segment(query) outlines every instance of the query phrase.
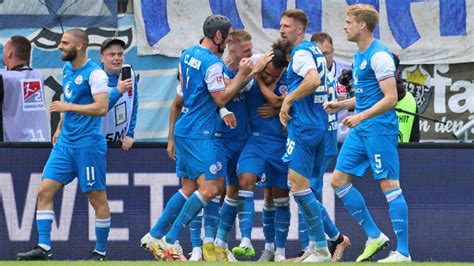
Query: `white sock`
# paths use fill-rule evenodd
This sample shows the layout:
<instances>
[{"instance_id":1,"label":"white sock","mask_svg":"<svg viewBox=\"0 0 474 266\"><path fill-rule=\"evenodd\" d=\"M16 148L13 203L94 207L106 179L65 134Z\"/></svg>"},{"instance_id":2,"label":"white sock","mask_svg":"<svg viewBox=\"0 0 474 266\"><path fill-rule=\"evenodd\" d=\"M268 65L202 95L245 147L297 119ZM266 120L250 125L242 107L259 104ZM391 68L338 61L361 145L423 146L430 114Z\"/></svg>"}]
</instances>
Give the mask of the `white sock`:
<instances>
[{"instance_id":1,"label":"white sock","mask_svg":"<svg viewBox=\"0 0 474 266\"><path fill-rule=\"evenodd\" d=\"M203 244L212 243L214 242L214 238L209 237L205 237L203 240Z\"/></svg>"},{"instance_id":2,"label":"white sock","mask_svg":"<svg viewBox=\"0 0 474 266\"><path fill-rule=\"evenodd\" d=\"M94 252L104 256L106 255L106 252L105 251L103 252L95 250L94 251Z\"/></svg>"},{"instance_id":3,"label":"white sock","mask_svg":"<svg viewBox=\"0 0 474 266\"><path fill-rule=\"evenodd\" d=\"M274 249L274 243L265 243L265 250L274 251L275 247Z\"/></svg>"},{"instance_id":4,"label":"white sock","mask_svg":"<svg viewBox=\"0 0 474 266\"><path fill-rule=\"evenodd\" d=\"M285 256L285 248L278 248L277 246L275 253L276 254L282 255Z\"/></svg>"},{"instance_id":5,"label":"white sock","mask_svg":"<svg viewBox=\"0 0 474 266\"><path fill-rule=\"evenodd\" d=\"M243 237L239 246L241 247L245 247L249 248L253 247L250 239L245 237L244 238Z\"/></svg>"},{"instance_id":6,"label":"white sock","mask_svg":"<svg viewBox=\"0 0 474 266\"><path fill-rule=\"evenodd\" d=\"M339 238L340 234L339 232L335 237L331 238L328 236L327 239L331 241L335 241Z\"/></svg>"},{"instance_id":7,"label":"white sock","mask_svg":"<svg viewBox=\"0 0 474 266\"><path fill-rule=\"evenodd\" d=\"M51 246L44 244L38 244L38 246L39 246L45 250L48 251L51 249Z\"/></svg>"},{"instance_id":8,"label":"white sock","mask_svg":"<svg viewBox=\"0 0 474 266\"><path fill-rule=\"evenodd\" d=\"M202 251L201 247L194 247L193 249L193 253L196 252L200 253L201 255Z\"/></svg>"},{"instance_id":9,"label":"white sock","mask_svg":"<svg viewBox=\"0 0 474 266\"><path fill-rule=\"evenodd\" d=\"M223 247L227 247L227 243L220 239L216 239L215 245L216 244L218 246Z\"/></svg>"}]
</instances>

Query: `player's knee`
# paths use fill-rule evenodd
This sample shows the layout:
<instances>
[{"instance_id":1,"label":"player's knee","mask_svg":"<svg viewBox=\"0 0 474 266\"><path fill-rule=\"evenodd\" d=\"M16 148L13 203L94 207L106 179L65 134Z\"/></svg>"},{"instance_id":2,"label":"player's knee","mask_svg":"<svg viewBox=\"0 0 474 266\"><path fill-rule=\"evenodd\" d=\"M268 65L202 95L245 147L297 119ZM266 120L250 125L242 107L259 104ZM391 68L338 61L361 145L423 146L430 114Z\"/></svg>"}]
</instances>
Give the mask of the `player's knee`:
<instances>
[{"instance_id":1,"label":"player's knee","mask_svg":"<svg viewBox=\"0 0 474 266\"><path fill-rule=\"evenodd\" d=\"M43 185L41 185L38 189L38 200L41 202L52 200L52 198L54 195L53 191L47 187Z\"/></svg>"},{"instance_id":2,"label":"player's knee","mask_svg":"<svg viewBox=\"0 0 474 266\"><path fill-rule=\"evenodd\" d=\"M341 172L335 171L331 179L331 185L333 189L337 189L341 187L350 183L351 182L350 177L350 175L345 174Z\"/></svg>"},{"instance_id":3,"label":"player's knee","mask_svg":"<svg viewBox=\"0 0 474 266\"><path fill-rule=\"evenodd\" d=\"M226 196L229 198L233 199L237 199L238 197L238 192L239 190L237 186L233 185L229 185L228 187L227 185Z\"/></svg>"},{"instance_id":4,"label":"player's knee","mask_svg":"<svg viewBox=\"0 0 474 266\"><path fill-rule=\"evenodd\" d=\"M207 201L209 201L215 198L219 193L219 187L217 186L206 186L206 188L202 190L199 191L202 197Z\"/></svg>"},{"instance_id":5,"label":"player's knee","mask_svg":"<svg viewBox=\"0 0 474 266\"><path fill-rule=\"evenodd\" d=\"M255 184L255 180L254 182L253 178L249 178L248 176L244 176L241 178L239 178L239 185L240 189L249 191L253 191Z\"/></svg>"},{"instance_id":6,"label":"player's knee","mask_svg":"<svg viewBox=\"0 0 474 266\"><path fill-rule=\"evenodd\" d=\"M106 214L110 212L109 205L108 207L108 202L106 201L99 200L95 199L91 199L89 200L97 215L98 214Z\"/></svg>"}]
</instances>

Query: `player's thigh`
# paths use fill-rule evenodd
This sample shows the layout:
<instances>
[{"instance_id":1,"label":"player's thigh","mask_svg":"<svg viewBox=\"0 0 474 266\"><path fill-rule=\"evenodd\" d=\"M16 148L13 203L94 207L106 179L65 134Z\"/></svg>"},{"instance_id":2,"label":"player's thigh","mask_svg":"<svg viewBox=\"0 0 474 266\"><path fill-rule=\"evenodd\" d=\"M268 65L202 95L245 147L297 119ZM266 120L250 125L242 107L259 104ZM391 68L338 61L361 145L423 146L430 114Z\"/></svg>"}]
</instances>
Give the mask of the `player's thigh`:
<instances>
[{"instance_id":1,"label":"player's thigh","mask_svg":"<svg viewBox=\"0 0 474 266\"><path fill-rule=\"evenodd\" d=\"M289 191L288 178L288 168L287 164L283 162L280 158L276 158L277 156L271 158L267 158L267 163L265 169L265 173L267 181L267 186L280 190L284 190Z\"/></svg>"},{"instance_id":2,"label":"player's thigh","mask_svg":"<svg viewBox=\"0 0 474 266\"><path fill-rule=\"evenodd\" d=\"M241 153L239 158L237 170L237 174L239 177L239 184L242 175L248 173L261 178L263 174L265 165L265 150L261 142L256 140L251 137L245 146Z\"/></svg>"},{"instance_id":3,"label":"player's thigh","mask_svg":"<svg viewBox=\"0 0 474 266\"><path fill-rule=\"evenodd\" d=\"M333 155L326 155L322 160L320 167L316 167L314 170L314 177L316 178L312 178L311 183L311 188L315 194L316 195L320 198L322 197L322 189L324 181L324 175L329 165L334 159L337 156Z\"/></svg>"},{"instance_id":4,"label":"player's thigh","mask_svg":"<svg viewBox=\"0 0 474 266\"><path fill-rule=\"evenodd\" d=\"M364 142L364 137L358 136L351 131L346 138L342 146L338 156L335 169L343 173L349 174L355 176L363 176L370 164L369 159L367 155L367 151ZM335 176L333 174L333 179Z\"/></svg>"},{"instance_id":5,"label":"player's thigh","mask_svg":"<svg viewBox=\"0 0 474 266\"><path fill-rule=\"evenodd\" d=\"M221 171L221 166L218 162L215 147L215 143L213 139L188 139L175 136L176 139L175 144L177 153L179 153L181 157L180 168L184 171L180 174L189 178L196 181L203 173L206 180L216 180L218 176L218 171Z\"/></svg>"},{"instance_id":6,"label":"player's thigh","mask_svg":"<svg viewBox=\"0 0 474 266\"><path fill-rule=\"evenodd\" d=\"M374 174L374 178L379 180L386 178L397 180L399 179L399 163L398 152L397 148L398 142L397 135L382 135L378 136L367 136L365 142L366 144L368 157L370 162L370 166Z\"/></svg>"},{"instance_id":7,"label":"player's thigh","mask_svg":"<svg viewBox=\"0 0 474 266\"><path fill-rule=\"evenodd\" d=\"M75 148L74 152L76 171L80 186L81 191L86 192L106 189L106 161L107 145L101 145L93 147Z\"/></svg>"},{"instance_id":8,"label":"player's thigh","mask_svg":"<svg viewBox=\"0 0 474 266\"><path fill-rule=\"evenodd\" d=\"M296 172L300 175L310 180L312 178L314 170L314 165L318 163L318 158L323 155L318 152L321 151L324 153L324 142L323 144L324 132L322 131L313 131L311 138L302 137L294 134L289 134L286 147L287 147L286 152L282 159L283 161L288 163L288 168Z\"/></svg>"},{"instance_id":9,"label":"player's thigh","mask_svg":"<svg viewBox=\"0 0 474 266\"><path fill-rule=\"evenodd\" d=\"M52 150L43 171L42 179L49 179L61 184L66 185L72 181L76 176L74 164L74 159L70 148L59 145L55 145Z\"/></svg>"}]
</instances>

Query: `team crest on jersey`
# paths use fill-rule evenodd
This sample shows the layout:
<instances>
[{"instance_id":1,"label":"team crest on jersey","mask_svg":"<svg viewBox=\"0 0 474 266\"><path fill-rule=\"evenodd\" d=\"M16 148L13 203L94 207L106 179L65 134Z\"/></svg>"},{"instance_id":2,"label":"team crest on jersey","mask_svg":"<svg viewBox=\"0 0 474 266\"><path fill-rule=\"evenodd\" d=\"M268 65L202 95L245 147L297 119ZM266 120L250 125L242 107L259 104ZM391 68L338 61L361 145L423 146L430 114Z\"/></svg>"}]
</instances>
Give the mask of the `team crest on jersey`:
<instances>
[{"instance_id":1,"label":"team crest on jersey","mask_svg":"<svg viewBox=\"0 0 474 266\"><path fill-rule=\"evenodd\" d=\"M75 84L80 85L82 83L83 79L82 75L80 75L76 77L75 80Z\"/></svg>"},{"instance_id":2,"label":"team crest on jersey","mask_svg":"<svg viewBox=\"0 0 474 266\"><path fill-rule=\"evenodd\" d=\"M218 168L219 167L215 164L212 164L209 169L210 173L213 174L217 174Z\"/></svg>"},{"instance_id":3,"label":"team crest on jersey","mask_svg":"<svg viewBox=\"0 0 474 266\"><path fill-rule=\"evenodd\" d=\"M218 161L216 164L217 165L217 169L219 172L222 168L222 166L221 162Z\"/></svg>"},{"instance_id":4,"label":"team crest on jersey","mask_svg":"<svg viewBox=\"0 0 474 266\"><path fill-rule=\"evenodd\" d=\"M43 110L45 109L44 102L44 97L41 85L41 81L37 79L30 79L26 80L21 80L23 96L23 111L28 111Z\"/></svg>"},{"instance_id":5,"label":"team crest on jersey","mask_svg":"<svg viewBox=\"0 0 474 266\"><path fill-rule=\"evenodd\" d=\"M67 98L71 98L72 96L72 90L70 88L71 82L67 82L64 88L64 96Z\"/></svg>"},{"instance_id":6,"label":"team crest on jersey","mask_svg":"<svg viewBox=\"0 0 474 266\"><path fill-rule=\"evenodd\" d=\"M288 86L286 85L280 85L278 91L279 89L280 94L283 95L287 95L288 91Z\"/></svg>"},{"instance_id":7,"label":"team crest on jersey","mask_svg":"<svg viewBox=\"0 0 474 266\"><path fill-rule=\"evenodd\" d=\"M265 183L267 179L265 173L264 173L261 178L260 182L263 183Z\"/></svg>"},{"instance_id":8,"label":"team crest on jersey","mask_svg":"<svg viewBox=\"0 0 474 266\"><path fill-rule=\"evenodd\" d=\"M367 65L367 61L365 60L361 63L360 68L361 70L365 69L366 65Z\"/></svg>"}]
</instances>

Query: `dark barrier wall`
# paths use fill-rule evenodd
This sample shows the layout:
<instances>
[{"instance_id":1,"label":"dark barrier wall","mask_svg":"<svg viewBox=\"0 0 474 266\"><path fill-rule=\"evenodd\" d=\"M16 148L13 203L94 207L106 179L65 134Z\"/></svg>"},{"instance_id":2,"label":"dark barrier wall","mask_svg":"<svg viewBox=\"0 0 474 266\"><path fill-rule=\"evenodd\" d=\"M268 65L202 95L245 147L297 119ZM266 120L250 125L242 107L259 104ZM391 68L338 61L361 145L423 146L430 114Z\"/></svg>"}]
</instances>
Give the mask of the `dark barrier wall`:
<instances>
[{"instance_id":1,"label":"dark barrier wall","mask_svg":"<svg viewBox=\"0 0 474 266\"><path fill-rule=\"evenodd\" d=\"M409 205L410 242L413 259L419 261L474 261L474 159L474 149L470 146L437 146L407 146L400 147L401 181L405 197ZM112 214L112 226L109 245L108 258L112 260L149 260L153 257L139 247L139 241L162 211L165 203L180 185L175 175L174 163L167 158L165 149L160 145L140 144L127 152L114 148L109 149L107 176L108 192ZM2 144L0 151L0 260L15 260L15 253L32 248L37 240L35 217L36 196L42 170L51 150L48 145L18 148L13 145ZM83 259L94 246L94 214L88 206L86 196L79 191L77 183L73 182L64 188L64 192L57 195L55 202L56 221L52 232L54 255L55 259ZM377 183L367 177L353 181L364 195L369 208L379 226L392 240L392 248L396 244L391 228L386 201ZM335 208L329 208L329 213L335 213L337 224L352 240L353 247L347 251L346 260L354 260L363 249L366 240L362 231L347 213L338 199L330 191L325 193L323 201L335 204ZM291 256L299 252L296 228L297 215L295 205L292 199L292 226L286 255ZM257 211L253 233L258 255L263 247L261 228L261 200L255 202ZM186 252L190 251L189 232L185 230L181 242ZM237 245L236 234L232 233L230 247ZM377 258L388 255L388 250L384 250ZM256 197L261 199L261 194Z\"/></svg>"}]
</instances>

